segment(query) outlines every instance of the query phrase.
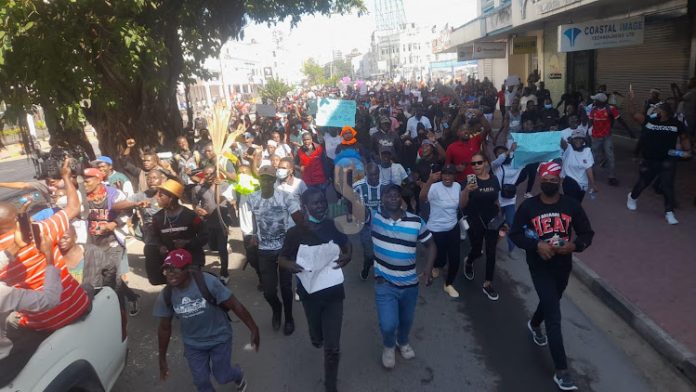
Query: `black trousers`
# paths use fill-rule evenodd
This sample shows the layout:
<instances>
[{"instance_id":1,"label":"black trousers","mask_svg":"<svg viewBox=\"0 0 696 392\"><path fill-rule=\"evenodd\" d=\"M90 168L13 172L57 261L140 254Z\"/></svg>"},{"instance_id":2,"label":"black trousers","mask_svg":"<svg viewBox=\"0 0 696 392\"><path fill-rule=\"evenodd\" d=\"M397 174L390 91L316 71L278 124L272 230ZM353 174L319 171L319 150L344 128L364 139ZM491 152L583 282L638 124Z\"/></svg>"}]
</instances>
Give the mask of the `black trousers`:
<instances>
[{"instance_id":1,"label":"black trousers","mask_svg":"<svg viewBox=\"0 0 696 392\"><path fill-rule=\"evenodd\" d=\"M243 240L243 244L244 244L247 261L252 267L256 272L259 282L261 282L261 276L259 267L259 263L258 248L250 245L251 241L254 236L252 235L244 235Z\"/></svg>"},{"instance_id":2,"label":"black trousers","mask_svg":"<svg viewBox=\"0 0 696 392\"><path fill-rule=\"evenodd\" d=\"M544 321L548 338L549 348L556 370L563 370L567 369L567 361L564 346L561 328L561 319L560 300L567 286L572 266L571 262L561 263L553 261L540 266L530 267L531 278L539 298L539 303L531 321L532 326L537 327Z\"/></svg>"},{"instance_id":3,"label":"black trousers","mask_svg":"<svg viewBox=\"0 0 696 392\"><path fill-rule=\"evenodd\" d=\"M659 187L663 194L664 200L665 211L669 212L674 210L675 202L675 198L674 181L676 169L676 161L671 159L663 160L651 160L643 159L639 165L639 178L632 190L631 195L632 199L637 199L645 188L647 188L657 177L659 182Z\"/></svg>"},{"instance_id":4,"label":"black trousers","mask_svg":"<svg viewBox=\"0 0 696 392\"><path fill-rule=\"evenodd\" d=\"M274 313L284 310L285 318L286 322L293 320L292 309L294 296L292 288L292 272L278 267L278 258L280 251L258 250L259 262L259 266L264 297L271 307ZM278 285L280 288L282 302L278 299L277 292Z\"/></svg>"},{"instance_id":5,"label":"black trousers","mask_svg":"<svg viewBox=\"0 0 696 392\"><path fill-rule=\"evenodd\" d=\"M467 219L470 226L468 233L471 243L471 249L466 263L471 264L482 255L483 246L485 241L486 264L485 281L493 281L496 259L496 251L498 236L498 230L487 230L479 216L472 216Z\"/></svg>"},{"instance_id":6,"label":"black trousers","mask_svg":"<svg viewBox=\"0 0 696 392\"><path fill-rule=\"evenodd\" d=\"M343 299L328 299L309 294L302 301L308 324L310 338L312 345L318 348L324 347L324 374L325 390L328 392L333 392L337 391L337 378L340 356L340 342L343 314Z\"/></svg>"},{"instance_id":7,"label":"black trousers","mask_svg":"<svg viewBox=\"0 0 696 392\"><path fill-rule=\"evenodd\" d=\"M458 221L451 230L443 232L432 232L434 242L435 242L437 253L434 266L437 268L443 268L445 264L449 264L445 285L452 285L457 275L459 268L461 259L460 244L460 229Z\"/></svg>"},{"instance_id":8,"label":"black trousers","mask_svg":"<svg viewBox=\"0 0 696 392\"><path fill-rule=\"evenodd\" d=\"M145 269L148 280L151 285L159 285L166 284L166 279L161 268L164 257L160 252L158 245L144 245Z\"/></svg>"},{"instance_id":9,"label":"black trousers","mask_svg":"<svg viewBox=\"0 0 696 392\"><path fill-rule=\"evenodd\" d=\"M525 166L522 170L518 179L515 184L516 186L524 182L527 178L526 191L527 193L531 193L532 189L534 185L539 165L539 163L532 163Z\"/></svg>"},{"instance_id":10,"label":"black trousers","mask_svg":"<svg viewBox=\"0 0 696 392\"><path fill-rule=\"evenodd\" d=\"M563 194L576 200L581 203L583 200L586 192L582 190L579 184L572 177L567 176L563 179L562 186L563 190Z\"/></svg>"},{"instance_id":11,"label":"black trousers","mask_svg":"<svg viewBox=\"0 0 696 392\"><path fill-rule=\"evenodd\" d=\"M209 240L208 242L209 248L218 252L221 266L220 269L220 275L224 277L229 276L228 268L229 256L227 248L228 244L228 238L226 229L219 226L219 223L215 224L208 223ZM209 219L217 219L219 218L215 215Z\"/></svg>"}]
</instances>

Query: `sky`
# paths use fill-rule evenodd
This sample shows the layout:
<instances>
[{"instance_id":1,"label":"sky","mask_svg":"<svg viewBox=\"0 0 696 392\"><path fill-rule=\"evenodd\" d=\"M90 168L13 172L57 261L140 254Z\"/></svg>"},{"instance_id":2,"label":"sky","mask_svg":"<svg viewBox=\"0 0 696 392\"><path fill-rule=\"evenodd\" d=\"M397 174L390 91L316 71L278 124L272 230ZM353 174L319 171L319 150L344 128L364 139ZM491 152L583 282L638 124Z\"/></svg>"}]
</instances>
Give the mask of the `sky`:
<instances>
[{"instance_id":1,"label":"sky","mask_svg":"<svg viewBox=\"0 0 696 392\"><path fill-rule=\"evenodd\" d=\"M356 48L364 53L370 48L370 37L375 28L375 18L373 11L373 0L364 0L368 8L368 13L359 18L357 14L324 16L306 16L295 28L291 29L289 23L282 23L278 27L285 35L285 47L288 54L287 63L298 67L306 59L311 57L317 60L320 64L331 61L332 50L341 50L344 55ZM457 27L476 17L476 0L403 0L407 22L414 22L421 25L438 25L438 30L448 22L451 26ZM271 30L265 25L252 25L245 28L245 41L253 39L262 44L272 46Z\"/></svg>"}]
</instances>

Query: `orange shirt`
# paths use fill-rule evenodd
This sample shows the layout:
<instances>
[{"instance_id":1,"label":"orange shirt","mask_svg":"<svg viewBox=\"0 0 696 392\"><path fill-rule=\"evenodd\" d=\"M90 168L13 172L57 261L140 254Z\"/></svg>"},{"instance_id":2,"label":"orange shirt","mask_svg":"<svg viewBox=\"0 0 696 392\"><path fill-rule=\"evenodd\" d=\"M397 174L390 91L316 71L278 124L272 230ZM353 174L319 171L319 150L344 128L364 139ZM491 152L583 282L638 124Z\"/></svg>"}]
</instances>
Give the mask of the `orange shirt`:
<instances>
[{"instance_id":1,"label":"orange shirt","mask_svg":"<svg viewBox=\"0 0 696 392\"><path fill-rule=\"evenodd\" d=\"M54 264L60 271L62 283L62 292L60 302L56 307L42 312L29 312L21 313L19 324L24 327L35 330L50 331L56 330L77 320L87 309L89 305L89 300L85 292L78 283L69 273L57 244L70 225L69 219L64 211L60 211L50 218L39 223L40 230L52 243ZM43 288L45 277L46 260L43 254L32 243L19 250L15 260L0 270L0 279L9 286L17 288L39 290ZM14 241L14 232L10 232L0 236L0 251L8 248Z\"/></svg>"}]
</instances>

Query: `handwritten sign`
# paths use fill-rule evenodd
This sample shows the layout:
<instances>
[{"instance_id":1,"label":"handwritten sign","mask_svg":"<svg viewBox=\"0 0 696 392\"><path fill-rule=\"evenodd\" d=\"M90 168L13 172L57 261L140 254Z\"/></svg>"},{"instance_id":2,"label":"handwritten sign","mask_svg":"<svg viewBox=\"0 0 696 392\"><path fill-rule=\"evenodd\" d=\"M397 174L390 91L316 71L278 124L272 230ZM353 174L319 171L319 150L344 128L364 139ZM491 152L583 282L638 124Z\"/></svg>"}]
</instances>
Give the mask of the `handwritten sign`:
<instances>
[{"instance_id":1,"label":"handwritten sign","mask_svg":"<svg viewBox=\"0 0 696 392\"><path fill-rule=\"evenodd\" d=\"M512 133L513 140L517 143L517 147L515 151L512 164L514 168L522 168L529 164L550 161L560 157L560 141L563 133L557 131L552 132L524 133Z\"/></svg>"},{"instance_id":2,"label":"handwritten sign","mask_svg":"<svg viewBox=\"0 0 696 392\"><path fill-rule=\"evenodd\" d=\"M341 127L348 125L351 126L355 126L356 102L353 100L343 100L323 98L319 100L317 109L316 122L318 126Z\"/></svg>"},{"instance_id":3,"label":"handwritten sign","mask_svg":"<svg viewBox=\"0 0 696 392\"><path fill-rule=\"evenodd\" d=\"M276 108L272 105L262 104L256 104L256 114L257 116L266 117L271 117L275 116L276 112Z\"/></svg>"}]
</instances>

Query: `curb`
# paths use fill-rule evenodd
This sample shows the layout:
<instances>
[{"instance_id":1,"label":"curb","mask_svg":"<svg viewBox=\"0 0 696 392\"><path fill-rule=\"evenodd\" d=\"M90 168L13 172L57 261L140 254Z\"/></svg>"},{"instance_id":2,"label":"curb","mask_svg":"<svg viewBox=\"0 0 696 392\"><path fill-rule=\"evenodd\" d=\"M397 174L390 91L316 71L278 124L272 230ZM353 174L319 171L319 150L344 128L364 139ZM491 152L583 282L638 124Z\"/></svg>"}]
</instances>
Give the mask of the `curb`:
<instances>
[{"instance_id":1,"label":"curb","mask_svg":"<svg viewBox=\"0 0 696 392\"><path fill-rule=\"evenodd\" d=\"M653 321L644 313L613 288L604 280L578 258L573 257L573 275L589 288L591 292L620 317L654 348L658 352L682 373L688 379L696 385L696 355L675 339Z\"/></svg>"}]
</instances>

